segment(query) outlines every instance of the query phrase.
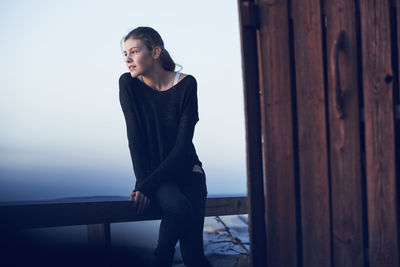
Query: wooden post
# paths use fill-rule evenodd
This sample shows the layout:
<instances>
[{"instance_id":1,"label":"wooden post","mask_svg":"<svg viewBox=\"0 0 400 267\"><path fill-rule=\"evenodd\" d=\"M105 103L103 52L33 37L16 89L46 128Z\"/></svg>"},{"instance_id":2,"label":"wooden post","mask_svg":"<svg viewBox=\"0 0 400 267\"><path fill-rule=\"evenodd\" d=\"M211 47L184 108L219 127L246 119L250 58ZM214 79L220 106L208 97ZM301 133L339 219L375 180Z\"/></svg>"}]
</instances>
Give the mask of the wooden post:
<instances>
[{"instance_id":1,"label":"wooden post","mask_svg":"<svg viewBox=\"0 0 400 267\"><path fill-rule=\"evenodd\" d=\"M291 1L291 12L293 19L293 34L295 61L295 70L298 128L299 176L300 184L302 243L302 252L303 266L310 267L332 267L331 242L331 226L328 149L327 136L327 124L323 45L321 20L321 2L306 0Z\"/></svg>"},{"instance_id":2,"label":"wooden post","mask_svg":"<svg viewBox=\"0 0 400 267\"><path fill-rule=\"evenodd\" d=\"M358 51L356 31L357 27L356 7L354 1L325 1L325 16L323 20L326 30L327 75L329 118L329 131L330 170L331 192L333 261L334 267L365 267L365 250L363 236L364 232L363 221L364 210L362 194L362 185L360 131L359 96L360 92L357 71L359 59L357 55Z\"/></svg>"},{"instance_id":3,"label":"wooden post","mask_svg":"<svg viewBox=\"0 0 400 267\"><path fill-rule=\"evenodd\" d=\"M262 128L265 181L266 230L267 234L266 244L267 250L267 266L287 266L294 267L299 266L298 233L300 229L299 219L296 213L296 189L295 152L293 139L295 123L292 105L295 100L292 96L293 82L291 78L294 74L291 68L291 44L288 5L288 0L278 1L259 1L260 23L260 83Z\"/></svg>"},{"instance_id":4,"label":"wooden post","mask_svg":"<svg viewBox=\"0 0 400 267\"><path fill-rule=\"evenodd\" d=\"M241 41L242 67L243 75L246 133L247 185L248 197L249 227L250 243L251 263L252 267L262 267L266 266L266 238L265 219L263 171L262 164L261 118L260 117L260 96L259 89L257 32L258 24L258 11L254 1L248 1L238 0L239 21Z\"/></svg>"},{"instance_id":5,"label":"wooden post","mask_svg":"<svg viewBox=\"0 0 400 267\"><path fill-rule=\"evenodd\" d=\"M89 245L110 247L111 245L110 230L110 223L104 223L100 224L88 224L87 227L88 239L88 243L91 244Z\"/></svg>"},{"instance_id":6,"label":"wooden post","mask_svg":"<svg viewBox=\"0 0 400 267\"><path fill-rule=\"evenodd\" d=\"M394 114L393 81L391 35L389 1L360 0L361 27L362 62L365 132L366 166L369 243L369 267L399 267L399 245L396 185L395 144Z\"/></svg>"}]
</instances>

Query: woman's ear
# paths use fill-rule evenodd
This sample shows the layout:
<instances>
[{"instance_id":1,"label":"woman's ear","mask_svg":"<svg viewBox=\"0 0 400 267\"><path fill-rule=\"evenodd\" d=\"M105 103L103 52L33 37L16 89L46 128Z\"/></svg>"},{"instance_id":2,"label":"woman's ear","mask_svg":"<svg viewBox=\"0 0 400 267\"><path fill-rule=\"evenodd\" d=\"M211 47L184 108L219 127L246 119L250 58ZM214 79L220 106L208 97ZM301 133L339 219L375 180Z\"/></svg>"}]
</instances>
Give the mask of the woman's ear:
<instances>
[{"instance_id":1,"label":"woman's ear","mask_svg":"<svg viewBox=\"0 0 400 267\"><path fill-rule=\"evenodd\" d=\"M161 54L162 50L163 49L159 46L155 46L152 51L152 57L155 59L159 58Z\"/></svg>"}]
</instances>

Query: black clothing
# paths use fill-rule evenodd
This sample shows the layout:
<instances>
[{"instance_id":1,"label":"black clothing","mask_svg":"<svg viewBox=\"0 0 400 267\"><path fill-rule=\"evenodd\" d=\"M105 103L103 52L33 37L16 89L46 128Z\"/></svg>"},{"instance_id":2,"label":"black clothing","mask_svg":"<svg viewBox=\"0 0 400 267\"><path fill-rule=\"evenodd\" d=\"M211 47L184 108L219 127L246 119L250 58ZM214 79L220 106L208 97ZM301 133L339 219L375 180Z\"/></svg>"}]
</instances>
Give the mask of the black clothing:
<instances>
[{"instance_id":1,"label":"black clothing","mask_svg":"<svg viewBox=\"0 0 400 267\"><path fill-rule=\"evenodd\" d=\"M194 171L189 175L179 184L175 181L171 180L161 184L156 190L154 200L150 204L161 210L163 217L160 224L159 231L159 236L157 246L154 251L155 259L151 266L164 267L171 267L177 241L179 240L180 244L180 250L184 264L189 267L212 267L204 253L203 234L206 200L208 194L206 184L206 175L203 168L203 173Z\"/></svg>"},{"instance_id":2,"label":"black clothing","mask_svg":"<svg viewBox=\"0 0 400 267\"><path fill-rule=\"evenodd\" d=\"M161 183L168 180L182 181L182 179L188 179L194 164L203 165L198 157L192 140L196 123L200 120L198 116L197 81L190 73L168 90L159 91L147 85L137 78L133 78L130 73L126 72L119 77L119 99L125 117L130 153L136 178L134 191L139 191L150 197Z\"/></svg>"},{"instance_id":3,"label":"black clothing","mask_svg":"<svg viewBox=\"0 0 400 267\"><path fill-rule=\"evenodd\" d=\"M136 179L135 189L143 193L152 199L150 205L160 210L162 214L157 247L154 251L155 259L152 266L172 266L176 243L180 241L181 254L185 265L191 267L213 267L204 254L203 232L206 200L207 196L206 175L197 154L192 140L196 123L198 122L197 81L191 74L186 76L171 88L165 91L157 91L127 72L121 75L119 82L119 96L122 109L125 117L129 147ZM203 173L192 171L194 164L200 165Z\"/></svg>"}]
</instances>

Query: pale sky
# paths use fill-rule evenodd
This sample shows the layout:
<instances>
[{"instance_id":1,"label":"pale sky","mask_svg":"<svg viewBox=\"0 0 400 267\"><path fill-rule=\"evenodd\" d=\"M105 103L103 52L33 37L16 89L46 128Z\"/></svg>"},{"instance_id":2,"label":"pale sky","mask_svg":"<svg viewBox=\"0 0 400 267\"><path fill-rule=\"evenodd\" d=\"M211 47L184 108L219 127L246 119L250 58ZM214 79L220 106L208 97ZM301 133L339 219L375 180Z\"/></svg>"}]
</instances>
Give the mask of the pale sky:
<instances>
[{"instance_id":1,"label":"pale sky","mask_svg":"<svg viewBox=\"0 0 400 267\"><path fill-rule=\"evenodd\" d=\"M237 1L97 1L2 1L0 5L0 34L2 38L0 53L0 93L0 119L1 127L0 150L0 185L14 192L21 183L29 182L32 188L48 182L47 178L12 175L13 170L66 170L75 172L92 171L107 173L97 191L91 190L91 184L98 182L95 177L58 175L54 172L51 184L72 188L63 195L80 194L129 194L134 184L134 176L128 146L125 123L118 96L118 79L121 74L128 71L123 61L120 44L120 39L132 29L141 26L151 26L159 32L167 49L176 63L183 66L182 72L193 75L198 82L199 121L196 126L194 144L207 175L208 194L227 193L246 193L246 157L243 88Z\"/></svg>"}]
</instances>

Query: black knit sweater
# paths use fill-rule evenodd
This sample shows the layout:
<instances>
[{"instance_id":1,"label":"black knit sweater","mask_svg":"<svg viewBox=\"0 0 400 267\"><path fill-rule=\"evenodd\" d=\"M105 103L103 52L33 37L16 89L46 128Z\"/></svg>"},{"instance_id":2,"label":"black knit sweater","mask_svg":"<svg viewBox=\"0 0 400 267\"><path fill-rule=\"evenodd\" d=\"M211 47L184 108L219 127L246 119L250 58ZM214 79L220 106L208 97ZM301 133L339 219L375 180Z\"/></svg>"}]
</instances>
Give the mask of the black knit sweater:
<instances>
[{"instance_id":1,"label":"black knit sweater","mask_svg":"<svg viewBox=\"0 0 400 267\"><path fill-rule=\"evenodd\" d=\"M172 87L164 91L159 91L149 86L137 78L133 78L130 73L126 72L119 77L119 97L126 124L129 148L136 180L134 191L139 191L147 196L151 195L159 184L170 179L177 180L188 178L194 164L203 165L199 159L192 141L196 124L198 120L197 81L190 73Z\"/></svg>"}]
</instances>

